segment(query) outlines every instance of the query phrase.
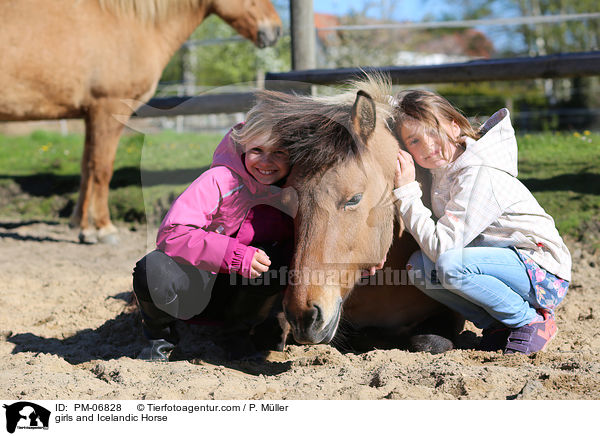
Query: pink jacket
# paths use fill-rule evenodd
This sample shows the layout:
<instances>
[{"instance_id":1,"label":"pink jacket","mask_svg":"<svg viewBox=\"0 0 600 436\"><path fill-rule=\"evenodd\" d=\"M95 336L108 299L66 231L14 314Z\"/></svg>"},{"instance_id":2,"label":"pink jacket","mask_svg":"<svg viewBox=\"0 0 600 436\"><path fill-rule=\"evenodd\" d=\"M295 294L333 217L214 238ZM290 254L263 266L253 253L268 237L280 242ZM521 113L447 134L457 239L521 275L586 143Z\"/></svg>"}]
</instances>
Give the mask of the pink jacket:
<instances>
[{"instance_id":1,"label":"pink jacket","mask_svg":"<svg viewBox=\"0 0 600 436\"><path fill-rule=\"evenodd\" d=\"M157 238L157 248L181 263L190 264L207 271L227 273L236 272L246 277L250 276L251 261L257 249L249 244L258 242L291 240L293 236L293 226L291 218L281 211L282 207L278 205L282 189L272 185L264 185L255 180L247 171L242 160L242 150L230 138L231 130L223 139L215 151L211 168L198 177L174 202L159 228ZM274 207L259 206L267 204Z\"/></svg>"}]
</instances>

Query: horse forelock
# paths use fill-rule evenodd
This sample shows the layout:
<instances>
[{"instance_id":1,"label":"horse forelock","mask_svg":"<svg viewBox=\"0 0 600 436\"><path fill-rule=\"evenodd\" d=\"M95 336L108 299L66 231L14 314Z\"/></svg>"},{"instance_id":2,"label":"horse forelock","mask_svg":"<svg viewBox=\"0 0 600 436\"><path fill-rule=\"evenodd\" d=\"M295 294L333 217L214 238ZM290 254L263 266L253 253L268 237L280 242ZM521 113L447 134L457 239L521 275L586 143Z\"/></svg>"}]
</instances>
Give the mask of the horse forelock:
<instances>
[{"instance_id":1,"label":"horse forelock","mask_svg":"<svg viewBox=\"0 0 600 436\"><path fill-rule=\"evenodd\" d=\"M296 232L297 237L296 246L297 261L302 264L306 263L304 257L308 252L307 248L309 242L314 240L313 235L317 230L315 224L321 215L320 211L320 207L315 197L315 190L305 185L303 185L299 197L299 201L298 216Z\"/></svg>"},{"instance_id":2,"label":"horse forelock","mask_svg":"<svg viewBox=\"0 0 600 436\"><path fill-rule=\"evenodd\" d=\"M290 157L290 164L298 168L298 172L304 177L313 177L349 159L359 159L366 149L362 141L351 132L347 126L330 119L324 118L324 122L318 127L301 128L282 141L282 147L288 150Z\"/></svg>"},{"instance_id":3,"label":"horse forelock","mask_svg":"<svg viewBox=\"0 0 600 436\"><path fill-rule=\"evenodd\" d=\"M313 176L351 158L360 159L367 147L356 133L351 126L352 109L358 90L366 91L376 104L377 118L382 119L390 131L388 122L393 116L394 112L389 100L392 91L390 79L382 74L364 72L364 77L348 83L349 88L344 92L331 96L311 96L290 94L272 91L261 91L257 93L257 105L252 111L260 116L262 123L266 124L281 146L289 152L291 165L299 168L299 172L308 177Z\"/></svg>"},{"instance_id":4,"label":"horse forelock","mask_svg":"<svg viewBox=\"0 0 600 436\"><path fill-rule=\"evenodd\" d=\"M299 173L307 177L311 177L330 168L338 163L350 158L359 158L365 147L361 140L353 132L350 126L350 121L352 105L348 101L334 104L329 100L297 96L288 100L283 112L274 123L272 131L281 147L288 151L291 165L298 169Z\"/></svg>"},{"instance_id":5,"label":"horse forelock","mask_svg":"<svg viewBox=\"0 0 600 436\"><path fill-rule=\"evenodd\" d=\"M98 0L102 9L120 15L131 15L143 22L148 22L153 23L161 21L169 17L170 14L188 10L194 10L206 4L206 0Z\"/></svg>"}]
</instances>

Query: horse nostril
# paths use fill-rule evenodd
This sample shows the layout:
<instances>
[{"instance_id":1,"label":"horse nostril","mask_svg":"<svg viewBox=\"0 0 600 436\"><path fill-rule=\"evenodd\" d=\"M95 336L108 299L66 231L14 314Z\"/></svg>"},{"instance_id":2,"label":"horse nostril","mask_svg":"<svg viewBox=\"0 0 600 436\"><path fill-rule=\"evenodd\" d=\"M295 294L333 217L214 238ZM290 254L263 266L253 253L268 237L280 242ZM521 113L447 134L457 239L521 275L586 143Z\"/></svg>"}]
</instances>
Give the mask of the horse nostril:
<instances>
[{"instance_id":1,"label":"horse nostril","mask_svg":"<svg viewBox=\"0 0 600 436\"><path fill-rule=\"evenodd\" d=\"M258 30L257 37L257 45L261 48L274 45L280 36L281 34L281 27L278 26L273 28L262 28Z\"/></svg>"},{"instance_id":2,"label":"horse nostril","mask_svg":"<svg viewBox=\"0 0 600 436\"><path fill-rule=\"evenodd\" d=\"M302 330L309 331L316 325L318 325L319 321L322 319L321 310L318 306L311 304L310 303L308 307L305 311L301 319L301 326Z\"/></svg>"},{"instance_id":3,"label":"horse nostril","mask_svg":"<svg viewBox=\"0 0 600 436\"><path fill-rule=\"evenodd\" d=\"M267 33L262 29L261 28L258 32L257 36L257 40L259 48L264 48L266 45L267 37Z\"/></svg>"},{"instance_id":4,"label":"horse nostril","mask_svg":"<svg viewBox=\"0 0 600 436\"><path fill-rule=\"evenodd\" d=\"M310 316L313 323L315 323L322 320L322 312L321 307L315 304L312 304L312 309L310 309Z\"/></svg>"}]
</instances>

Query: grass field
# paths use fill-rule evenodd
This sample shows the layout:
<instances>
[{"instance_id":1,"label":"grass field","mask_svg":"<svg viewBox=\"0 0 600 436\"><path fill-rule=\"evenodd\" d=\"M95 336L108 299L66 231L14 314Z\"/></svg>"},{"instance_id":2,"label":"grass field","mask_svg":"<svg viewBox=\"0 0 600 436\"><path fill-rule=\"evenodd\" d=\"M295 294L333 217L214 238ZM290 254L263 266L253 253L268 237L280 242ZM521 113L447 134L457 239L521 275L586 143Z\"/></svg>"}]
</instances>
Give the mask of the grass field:
<instances>
[{"instance_id":1,"label":"grass field","mask_svg":"<svg viewBox=\"0 0 600 436\"><path fill-rule=\"evenodd\" d=\"M162 209L168 207L174 198L210 164L214 149L220 140L222 135L179 134L166 132L150 136L139 134L122 136L117 153L113 177L110 186L110 208L112 219L130 222L146 222L147 211L151 219L158 220ZM80 162L83 149L83 135L62 135L57 133L37 131L28 136L0 136L0 217L12 219L52 219L69 216L77 199L80 176ZM145 202L150 206L148 212L144 206Z\"/></svg>"},{"instance_id":2,"label":"grass field","mask_svg":"<svg viewBox=\"0 0 600 436\"><path fill-rule=\"evenodd\" d=\"M155 135L130 135L122 137L115 164L115 172L111 183L110 206L113 219L133 223L159 220L176 196L210 164L213 151L222 135L177 134L169 131ZM532 192L547 212L553 216L561 233L584 239L590 225L598 226L600 219L600 134L583 132L529 134L519 137L519 177ZM56 219L69 216L77 197L83 139L82 135L67 135L39 131L27 136L0 136L0 218L5 219Z\"/></svg>"}]
</instances>

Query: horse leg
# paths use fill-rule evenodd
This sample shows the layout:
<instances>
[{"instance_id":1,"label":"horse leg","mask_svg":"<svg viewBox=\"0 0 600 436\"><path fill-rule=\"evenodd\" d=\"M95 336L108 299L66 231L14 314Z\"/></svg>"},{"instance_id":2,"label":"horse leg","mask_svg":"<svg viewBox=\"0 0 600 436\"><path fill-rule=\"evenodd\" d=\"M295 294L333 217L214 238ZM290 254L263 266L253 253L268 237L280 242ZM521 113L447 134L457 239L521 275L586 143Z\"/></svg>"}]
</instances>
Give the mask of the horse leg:
<instances>
[{"instance_id":1,"label":"horse leg","mask_svg":"<svg viewBox=\"0 0 600 436\"><path fill-rule=\"evenodd\" d=\"M80 230L79 237L80 243L97 243L96 230L90 227L88 212L92 195L93 183L91 183L91 178L93 170L91 162L92 149L94 145L91 134L91 122L89 116L86 116L85 122L86 124L86 129L84 147L81 163L81 174L79 194L78 199L70 219L70 226L73 228L78 227Z\"/></svg>"},{"instance_id":2,"label":"horse leg","mask_svg":"<svg viewBox=\"0 0 600 436\"><path fill-rule=\"evenodd\" d=\"M81 166L81 180L79 200L73 214L72 221L78 222L80 229L79 241L86 243L93 243L97 241L114 244L118 242L117 230L111 222L108 204L109 185L113 172L114 161L118 144L124 125L122 121L116 119L114 115L129 116L131 111L118 101L106 100L93 105L88 111L86 119L86 137ZM90 228L89 218L93 220L94 228Z\"/></svg>"}]
</instances>

